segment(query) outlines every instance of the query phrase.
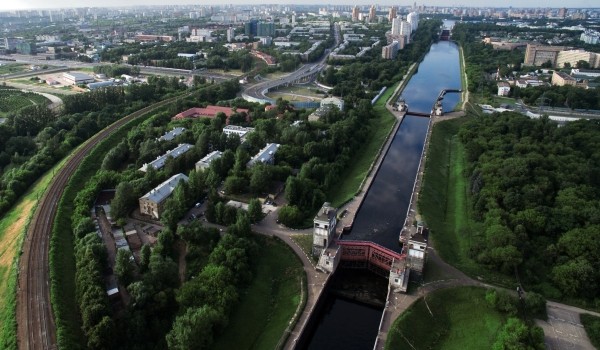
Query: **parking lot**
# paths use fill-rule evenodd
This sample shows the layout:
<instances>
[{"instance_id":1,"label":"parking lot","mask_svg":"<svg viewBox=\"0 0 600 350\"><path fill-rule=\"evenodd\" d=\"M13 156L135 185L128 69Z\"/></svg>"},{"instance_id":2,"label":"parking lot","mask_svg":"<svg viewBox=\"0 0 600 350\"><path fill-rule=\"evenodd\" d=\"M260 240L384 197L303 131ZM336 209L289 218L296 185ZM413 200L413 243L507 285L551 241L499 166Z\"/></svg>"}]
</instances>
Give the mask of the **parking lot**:
<instances>
[{"instance_id":1,"label":"parking lot","mask_svg":"<svg viewBox=\"0 0 600 350\"><path fill-rule=\"evenodd\" d=\"M580 321L578 313L571 311L548 306L548 322L537 320L537 324L544 329L546 348L550 350L564 350L568 349L579 350L592 350L594 349Z\"/></svg>"}]
</instances>

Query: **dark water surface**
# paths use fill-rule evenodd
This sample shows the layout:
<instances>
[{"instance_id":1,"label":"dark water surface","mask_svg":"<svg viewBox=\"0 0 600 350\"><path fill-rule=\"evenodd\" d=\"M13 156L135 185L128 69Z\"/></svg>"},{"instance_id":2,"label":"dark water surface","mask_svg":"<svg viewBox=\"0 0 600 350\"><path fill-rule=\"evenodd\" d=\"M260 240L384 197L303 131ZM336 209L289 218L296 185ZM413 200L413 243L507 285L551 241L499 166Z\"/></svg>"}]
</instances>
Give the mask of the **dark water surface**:
<instances>
[{"instance_id":1,"label":"dark water surface","mask_svg":"<svg viewBox=\"0 0 600 350\"><path fill-rule=\"evenodd\" d=\"M376 177L355 220L352 232L343 239L356 239L372 241L394 250L399 251L398 237L404 222L427 129L428 119L423 117L407 116L398 130ZM382 310L329 294L307 348L311 350L357 350L372 349L377 335ZM402 96L412 111L429 113L441 89L459 89L461 85L458 47L452 42L440 42L434 44L405 89ZM443 100L444 111L451 111L459 100L459 94L448 94Z\"/></svg>"}]
</instances>

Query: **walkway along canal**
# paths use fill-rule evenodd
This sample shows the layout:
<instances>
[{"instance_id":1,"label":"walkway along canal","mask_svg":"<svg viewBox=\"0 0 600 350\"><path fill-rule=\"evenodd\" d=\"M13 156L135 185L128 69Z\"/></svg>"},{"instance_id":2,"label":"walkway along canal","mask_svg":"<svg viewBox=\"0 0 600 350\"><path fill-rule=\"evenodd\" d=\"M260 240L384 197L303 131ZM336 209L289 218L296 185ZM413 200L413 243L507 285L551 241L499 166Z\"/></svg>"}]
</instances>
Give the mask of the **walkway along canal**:
<instances>
[{"instance_id":1,"label":"walkway along canal","mask_svg":"<svg viewBox=\"0 0 600 350\"><path fill-rule=\"evenodd\" d=\"M402 230L408 209L429 123L427 118L411 116L410 112L404 118L381 165L365 199L356 216L351 234L346 235L348 239L372 241L391 250L400 251L398 240L399 234ZM355 285L338 281L333 283L334 287L327 290L328 294L321 308L299 343L297 348L320 349L372 349L377 337L383 306L376 306L354 301L347 297L349 291L338 288L338 285ZM442 89L459 89L461 85L458 47L452 42L440 42L434 44L401 95L412 111L428 113ZM364 281L363 287L354 287L363 295L387 294L379 287L372 287L380 277L371 274L368 278L361 276ZM445 111L451 111L458 102L459 96L455 94L448 94L443 102Z\"/></svg>"}]
</instances>

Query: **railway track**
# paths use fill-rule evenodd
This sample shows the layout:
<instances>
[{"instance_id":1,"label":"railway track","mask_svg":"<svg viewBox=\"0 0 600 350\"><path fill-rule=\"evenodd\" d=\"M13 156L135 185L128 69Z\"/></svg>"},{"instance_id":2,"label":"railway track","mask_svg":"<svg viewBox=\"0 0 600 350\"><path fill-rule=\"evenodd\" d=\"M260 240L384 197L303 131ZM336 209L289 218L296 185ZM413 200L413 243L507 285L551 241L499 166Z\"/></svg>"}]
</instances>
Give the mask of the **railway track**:
<instances>
[{"instance_id":1,"label":"railway track","mask_svg":"<svg viewBox=\"0 0 600 350\"><path fill-rule=\"evenodd\" d=\"M113 132L129 122L154 110L175 101L183 96L177 96L151 105L124 117L113 123L92 137L72 154L63 167L55 175L44 195L38 203L37 208L28 227L19 262L19 270L17 297L17 319L18 329L17 333L19 348L29 350L56 349L56 329L50 299L49 254L49 246L52 229L59 201L70 178L74 174L82 160L89 154L92 149Z\"/></svg>"}]
</instances>

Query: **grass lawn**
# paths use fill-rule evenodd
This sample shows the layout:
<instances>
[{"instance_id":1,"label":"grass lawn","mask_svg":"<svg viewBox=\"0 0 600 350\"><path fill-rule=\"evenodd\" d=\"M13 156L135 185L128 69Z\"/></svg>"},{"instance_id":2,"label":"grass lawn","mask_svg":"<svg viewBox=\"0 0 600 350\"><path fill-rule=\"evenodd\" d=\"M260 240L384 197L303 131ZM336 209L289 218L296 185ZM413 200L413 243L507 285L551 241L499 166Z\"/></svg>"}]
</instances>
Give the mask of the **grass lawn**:
<instances>
[{"instance_id":1,"label":"grass lawn","mask_svg":"<svg viewBox=\"0 0 600 350\"><path fill-rule=\"evenodd\" d=\"M62 165L63 161L59 165L55 166L53 170L49 171L36 183L32 187L14 206L0 221L0 349L16 349L16 296L18 253L22 245L23 237L38 200L44 193L53 175L53 171Z\"/></svg>"},{"instance_id":2,"label":"grass lawn","mask_svg":"<svg viewBox=\"0 0 600 350\"><path fill-rule=\"evenodd\" d=\"M587 314L581 314L580 317L581 321L590 340L593 345L596 349L600 349L600 317L595 316Z\"/></svg>"},{"instance_id":3,"label":"grass lawn","mask_svg":"<svg viewBox=\"0 0 600 350\"><path fill-rule=\"evenodd\" d=\"M420 212L429 226L435 248L443 259L469 275L476 278L503 285L512 285L513 281L510 277L491 271L481 266L469 257L469 251L473 236L481 231L480 224L473 221L470 217L470 205L467 193L467 181L465 177L466 160L463 147L457 136L458 129L468 118L461 118L440 122L434 126L426 163L423 187L418 204Z\"/></svg>"},{"instance_id":4,"label":"grass lawn","mask_svg":"<svg viewBox=\"0 0 600 350\"><path fill-rule=\"evenodd\" d=\"M230 318L228 326L216 341L212 349L276 349L285 331L297 310L306 286L304 280L304 272L301 261L288 246L278 239L256 236L262 250L255 264L254 278L251 284L246 290L241 292L240 301Z\"/></svg>"},{"instance_id":5,"label":"grass lawn","mask_svg":"<svg viewBox=\"0 0 600 350\"><path fill-rule=\"evenodd\" d=\"M9 64L4 64L0 65L0 75L5 74L20 73L28 70L29 65L27 64L15 63L7 63Z\"/></svg>"},{"instance_id":6,"label":"grass lawn","mask_svg":"<svg viewBox=\"0 0 600 350\"><path fill-rule=\"evenodd\" d=\"M311 257L312 261L315 263L317 262L317 258L313 257L312 254L313 235L311 234L293 234L295 235L291 235L292 240L298 244L307 256Z\"/></svg>"},{"instance_id":7,"label":"grass lawn","mask_svg":"<svg viewBox=\"0 0 600 350\"><path fill-rule=\"evenodd\" d=\"M341 181L328 192L327 197L334 207L339 207L353 198L358 191L361 184L365 178L369 173L371 166L379 154L379 151L388 137L393 126L396 121L395 117L386 109L385 104L392 94L397 85L388 88L384 94L379 99L373 107L378 117L370 120L369 125L370 134L367 142L356 152L352 165L343 176Z\"/></svg>"},{"instance_id":8,"label":"grass lawn","mask_svg":"<svg viewBox=\"0 0 600 350\"><path fill-rule=\"evenodd\" d=\"M491 307L485 300L486 289L477 287L461 287L439 290L426 296L426 302L421 298L397 319L392 326L387 338L385 349L442 349L446 350L481 349L489 349L496 339L497 334L505 320L505 316Z\"/></svg>"}]
</instances>

